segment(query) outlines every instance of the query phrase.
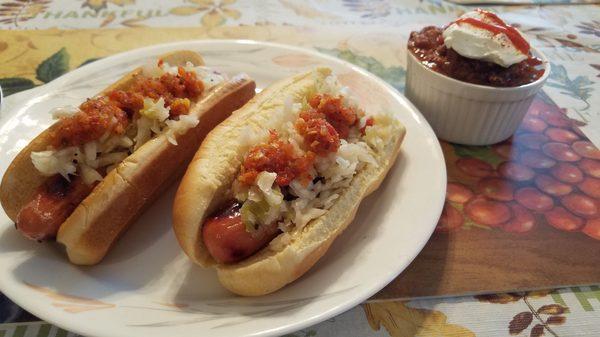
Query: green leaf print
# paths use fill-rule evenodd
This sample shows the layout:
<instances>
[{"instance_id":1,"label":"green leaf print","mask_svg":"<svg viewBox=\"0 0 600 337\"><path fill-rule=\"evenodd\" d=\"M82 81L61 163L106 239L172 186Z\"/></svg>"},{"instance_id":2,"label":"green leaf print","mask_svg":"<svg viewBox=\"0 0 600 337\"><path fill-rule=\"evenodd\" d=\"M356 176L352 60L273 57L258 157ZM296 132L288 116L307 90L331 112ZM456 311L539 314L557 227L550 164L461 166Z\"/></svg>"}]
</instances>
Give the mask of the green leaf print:
<instances>
[{"instance_id":1,"label":"green leaf print","mask_svg":"<svg viewBox=\"0 0 600 337\"><path fill-rule=\"evenodd\" d=\"M359 55L350 50L346 49L342 50L337 48L334 49L316 48L321 52L334 56L354 64L363 68L380 77L392 85L393 87L402 92L404 90L405 82L405 76L406 72L404 68L394 66L390 67L386 67L376 59L372 57Z\"/></svg>"},{"instance_id":2,"label":"green leaf print","mask_svg":"<svg viewBox=\"0 0 600 337\"><path fill-rule=\"evenodd\" d=\"M479 159L488 163L494 166L496 166L505 160L496 154L492 151L490 146L468 146L462 145L452 144L454 148L456 155L462 157L473 157Z\"/></svg>"},{"instance_id":3,"label":"green leaf print","mask_svg":"<svg viewBox=\"0 0 600 337\"><path fill-rule=\"evenodd\" d=\"M63 46L59 51L52 55L41 63L36 70L36 78L42 82L47 83L51 81L65 73L69 70L69 54Z\"/></svg>"},{"instance_id":4,"label":"green leaf print","mask_svg":"<svg viewBox=\"0 0 600 337\"><path fill-rule=\"evenodd\" d=\"M582 101L587 105L583 110L587 110L590 106L588 100L591 96L593 89L592 84L594 84L587 76L578 76L573 79L569 78L568 74L564 66L555 64L551 64L552 70L549 76L549 80L546 85L559 89L561 89L561 94L563 94Z\"/></svg>"},{"instance_id":5,"label":"green leaf print","mask_svg":"<svg viewBox=\"0 0 600 337\"><path fill-rule=\"evenodd\" d=\"M29 79L17 77L12 77L8 78L0 78L0 86L2 89L4 96L8 96L12 94L32 88L36 86L34 82Z\"/></svg>"}]
</instances>

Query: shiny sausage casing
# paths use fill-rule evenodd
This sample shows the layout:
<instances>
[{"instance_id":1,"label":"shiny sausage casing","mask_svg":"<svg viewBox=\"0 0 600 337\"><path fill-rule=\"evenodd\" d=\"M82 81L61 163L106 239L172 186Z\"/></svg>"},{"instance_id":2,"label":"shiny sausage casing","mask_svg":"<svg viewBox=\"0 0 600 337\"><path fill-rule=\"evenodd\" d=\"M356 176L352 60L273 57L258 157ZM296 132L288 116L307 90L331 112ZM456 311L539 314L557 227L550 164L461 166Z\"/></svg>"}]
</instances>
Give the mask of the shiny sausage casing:
<instances>
[{"instance_id":1,"label":"shiny sausage casing","mask_svg":"<svg viewBox=\"0 0 600 337\"><path fill-rule=\"evenodd\" d=\"M16 227L25 236L34 240L46 240L55 238L61 225L90 192L93 188L93 185L87 185L78 177L73 177L69 182L60 175L56 175L48 179L46 183L40 186L32 198L20 211L17 217Z\"/></svg>"},{"instance_id":2,"label":"shiny sausage casing","mask_svg":"<svg viewBox=\"0 0 600 337\"><path fill-rule=\"evenodd\" d=\"M208 251L215 260L220 263L234 263L244 259L250 256L262 248L272 240L280 232L276 222L269 225L261 226L257 229L253 231L247 231L245 226L242 221L240 211L241 204L235 202L223 210L216 213L216 215L206 220L202 228L202 235L203 241Z\"/></svg>"}]
</instances>

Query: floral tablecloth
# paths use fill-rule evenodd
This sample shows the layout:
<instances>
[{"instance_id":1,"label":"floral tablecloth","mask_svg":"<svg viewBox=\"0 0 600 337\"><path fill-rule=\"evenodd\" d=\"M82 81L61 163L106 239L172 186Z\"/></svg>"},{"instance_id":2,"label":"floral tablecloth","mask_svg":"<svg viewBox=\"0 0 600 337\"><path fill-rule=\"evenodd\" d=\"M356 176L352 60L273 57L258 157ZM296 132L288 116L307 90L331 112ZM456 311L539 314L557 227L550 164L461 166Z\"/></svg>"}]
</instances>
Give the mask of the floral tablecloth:
<instances>
[{"instance_id":1,"label":"floral tablecloth","mask_svg":"<svg viewBox=\"0 0 600 337\"><path fill-rule=\"evenodd\" d=\"M206 0L143 1L137 0L11 0L0 2L0 83L10 104L10 94L46 83L68 71L93 60L136 47L178 40L217 38L253 39L304 46L350 61L380 76L399 90L403 91L406 60L405 44L410 32L425 25L445 23L471 8L448 2L432 0L372 1L364 0L314 1L270 0L266 1ZM600 286L587 286L530 291L519 288L509 293L451 297L398 299L395 292L387 292L337 317L288 336L543 336L600 336ZM580 123L579 128L596 146L600 143L600 7L596 5L569 5L564 1L558 1L566 4L547 6L536 5L492 7L509 22L519 27L552 62L553 71L539 101L563 108L562 112ZM0 295L0 331L0 336L65 336L73 334L37 320ZM453 148L456 153L473 153L473 149ZM600 255L600 241L597 246L596 256Z\"/></svg>"}]
</instances>

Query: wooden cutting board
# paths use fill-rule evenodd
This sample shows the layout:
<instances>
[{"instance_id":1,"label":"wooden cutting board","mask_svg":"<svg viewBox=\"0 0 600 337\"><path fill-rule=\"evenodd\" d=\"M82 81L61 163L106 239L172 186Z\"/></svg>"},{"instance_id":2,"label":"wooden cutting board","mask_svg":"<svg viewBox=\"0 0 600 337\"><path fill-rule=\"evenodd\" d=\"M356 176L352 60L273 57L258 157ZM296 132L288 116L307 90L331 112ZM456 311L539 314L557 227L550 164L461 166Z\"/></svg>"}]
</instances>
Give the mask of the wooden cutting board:
<instances>
[{"instance_id":1,"label":"wooden cutting board","mask_svg":"<svg viewBox=\"0 0 600 337\"><path fill-rule=\"evenodd\" d=\"M406 270L372 299L408 298L427 296L441 296L516 291L600 283L600 151L590 143L579 129L580 123L567 117L565 111L560 109L543 95L535 100L518 132L513 138L494 146L472 147L442 143L448 172L449 185L445 210L434 234L422 252Z\"/></svg>"}]
</instances>

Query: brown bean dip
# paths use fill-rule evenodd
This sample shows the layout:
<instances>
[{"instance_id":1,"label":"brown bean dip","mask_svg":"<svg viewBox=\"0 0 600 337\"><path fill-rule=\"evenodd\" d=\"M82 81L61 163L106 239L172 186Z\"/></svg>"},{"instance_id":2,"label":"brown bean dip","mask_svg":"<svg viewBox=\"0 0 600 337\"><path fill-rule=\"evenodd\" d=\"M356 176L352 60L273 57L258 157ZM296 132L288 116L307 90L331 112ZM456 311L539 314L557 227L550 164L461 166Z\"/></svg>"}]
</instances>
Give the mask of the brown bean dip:
<instances>
[{"instance_id":1,"label":"brown bean dip","mask_svg":"<svg viewBox=\"0 0 600 337\"><path fill-rule=\"evenodd\" d=\"M532 56L521 62L506 68L491 62L472 59L464 57L445 46L443 36L443 28L429 25L418 32L411 32L407 47L414 56L426 66L435 71L458 80L475 84L497 87L515 87L534 82L542 76L544 72L541 60Z\"/></svg>"}]
</instances>

